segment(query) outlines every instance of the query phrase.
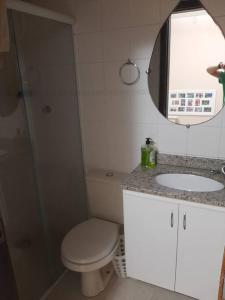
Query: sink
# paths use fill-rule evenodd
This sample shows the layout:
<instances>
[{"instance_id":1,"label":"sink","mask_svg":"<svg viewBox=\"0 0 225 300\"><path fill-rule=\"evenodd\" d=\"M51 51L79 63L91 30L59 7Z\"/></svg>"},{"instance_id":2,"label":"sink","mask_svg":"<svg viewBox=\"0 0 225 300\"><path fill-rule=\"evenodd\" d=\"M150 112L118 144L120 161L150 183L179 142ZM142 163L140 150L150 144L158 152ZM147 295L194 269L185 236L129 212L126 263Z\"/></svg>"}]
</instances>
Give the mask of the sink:
<instances>
[{"instance_id":1,"label":"sink","mask_svg":"<svg viewBox=\"0 0 225 300\"><path fill-rule=\"evenodd\" d=\"M171 173L167 174L163 174L155 176L156 182L161 185L167 187L180 190L194 192L211 192L220 190L224 188L224 185L221 183L212 179L201 176L194 175L190 174L174 174Z\"/></svg>"}]
</instances>

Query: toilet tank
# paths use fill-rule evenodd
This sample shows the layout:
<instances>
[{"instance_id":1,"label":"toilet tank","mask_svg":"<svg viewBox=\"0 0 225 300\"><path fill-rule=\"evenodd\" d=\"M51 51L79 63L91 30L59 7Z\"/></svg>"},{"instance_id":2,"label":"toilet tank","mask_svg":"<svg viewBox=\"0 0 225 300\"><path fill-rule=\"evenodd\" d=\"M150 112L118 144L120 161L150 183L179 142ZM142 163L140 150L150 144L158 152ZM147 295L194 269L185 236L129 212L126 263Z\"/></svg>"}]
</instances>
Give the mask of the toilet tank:
<instances>
[{"instance_id":1,"label":"toilet tank","mask_svg":"<svg viewBox=\"0 0 225 300\"><path fill-rule=\"evenodd\" d=\"M116 172L112 172L101 170L93 170L88 172L86 176L86 180L88 199L89 212L90 216L94 216L114 222L118 223L123 224L123 205L122 190L120 184L127 174L123 173Z\"/></svg>"}]
</instances>

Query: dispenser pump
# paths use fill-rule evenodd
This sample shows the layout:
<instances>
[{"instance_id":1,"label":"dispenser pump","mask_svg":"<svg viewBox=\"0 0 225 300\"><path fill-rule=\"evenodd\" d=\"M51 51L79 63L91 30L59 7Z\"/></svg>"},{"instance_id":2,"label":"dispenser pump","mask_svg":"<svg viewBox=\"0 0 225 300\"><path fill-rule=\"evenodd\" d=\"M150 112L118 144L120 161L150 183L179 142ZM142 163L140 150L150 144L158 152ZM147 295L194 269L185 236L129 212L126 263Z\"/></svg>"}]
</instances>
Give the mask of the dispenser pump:
<instances>
[{"instance_id":1,"label":"dispenser pump","mask_svg":"<svg viewBox=\"0 0 225 300\"><path fill-rule=\"evenodd\" d=\"M150 145L153 141L151 138L146 138L146 145Z\"/></svg>"}]
</instances>

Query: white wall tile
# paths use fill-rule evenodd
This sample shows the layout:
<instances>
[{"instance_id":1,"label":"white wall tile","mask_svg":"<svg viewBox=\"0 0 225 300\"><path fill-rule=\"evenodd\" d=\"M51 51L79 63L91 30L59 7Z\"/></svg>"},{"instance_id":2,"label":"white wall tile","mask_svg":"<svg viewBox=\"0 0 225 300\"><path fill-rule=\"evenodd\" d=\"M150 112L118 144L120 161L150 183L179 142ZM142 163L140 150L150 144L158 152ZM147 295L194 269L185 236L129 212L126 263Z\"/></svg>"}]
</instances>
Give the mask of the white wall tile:
<instances>
[{"instance_id":1,"label":"white wall tile","mask_svg":"<svg viewBox=\"0 0 225 300\"><path fill-rule=\"evenodd\" d=\"M220 138L220 128L214 127L209 127L202 125L195 125L197 126L192 126L188 131L188 145L187 154L192 156L217 158L218 157Z\"/></svg>"},{"instance_id":2,"label":"white wall tile","mask_svg":"<svg viewBox=\"0 0 225 300\"><path fill-rule=\"evenodd\" d=\"M101 0L91 0L93 1L87 0L77 0L74 2L76 13L75 33L76 32L91 32L100 31L101 29Z\"/></svg>"},{"instance_id":3,"label":"white wall tile","mask_svg":"<svg viewBox=\"0 0 225 300\"><path fill-rule=\"evenodd\" d=\"M202 123L202 126L211 127L221 127L223 123L224 115L225 117L224 111L222 108L217 114L217 115L208 121L204 123Z\"/></svg>"},{"instance_id":4,"label":"white wall tile","mask_svg":"<svg viewBox=\"0 0 225 300\"><path fill-rule=\"evenodd\" d=\"M225 160L225 127L223 128L221 128L220 136L219 151L218 158L223 159Z\"/></svg>"},{"instance_id":5,"label":"white wall tile","mask_svg":"<svg viewBox=\"0 0 225 300\"><path fill-rule=\"evenodd\" d=\"M159 129L157 124L146 123L142 122L144 123L133 123L129 125L128 133L127 138L128 138L128 142L127 143L131 152L132 152L132 149L139 152L141 151L141 146L146 143L145 142L148 137L152 138L155 143L158 144L159 138Z\"/></svg>"},{"instance_id":6,"label":"white wall tile","mask_svg":"<svg viewBox=\"0 0 225 300\"><path fill-rule=\"evenodd\" d=\"M101 144L106 141L107 133L107 126L104 126L104 122L101 122L93 121L91 122L82 122L83 124L82 129L83 127L85 138L85 142L87 146L89 146L97 144Z\"/></svg>"},{"instance_id":7,"label":"white wall tile","mask_svg":"<svg viewBox=\"0 0 225 300\"><path fill-rule=\"evenodd\" d=\"M127 91L126 92L130 91L130 87L126 85L123 84L119 76L119 72L120 68L124 63L124 61L119 61L121 62L104 63L104 70L105 86L106 90L112 92L119 92L117 91L123 92Z\"/></svg>"},{"instance_id":8,"label":"white wall tile","mask_svg":"<svg viewBox=\"0 0 225 300\"><path fill-rule=\"evenodd\" d=\"M132 149L132 151L130 151L128 158L129 166L127 172L131 172L140 164L141 160L141 151L140 149L136 150L137 149Z\"/></svg>"},{"instance_id":9,"label":"white wall tile","mask_svg":"<svg viewBox=\"0 0 225 300\"><path fill-rule=\"evenodd\" d=\"M212 16L220 16L225 15L225 9L224 0L201 0L202 3L208 11Z\"/></svg>"},{"instance_id":10,"label":"white wall tile","mask_svg":"<svg viewBox=\"0 0 225 300\"><path fill-rule=\"evenodd\" d=\"M157 108L158 114L158 122L160 125L169 126L171 124L175 124L170 121L158 111L157 107L156 110ZM180 126L179 124L178 126Z\"/></svg>"},{"instance_id":11,"label":"white wall tile","mask_svg":"<svg viewBox=\"0 0 225 300\"><path fill-rule=\"evenodd\" d=\"M141 151L141 145L145 143L145 138L150 137L157 142L158 138L158 126L154 124L136 123L116 122L118 123L110 123L108 134L109 142L109 158L110 168L114 170L129 172L140 163Z\"/></svg>"},{"instance_id":12,"label":"white wall tile","mask_svg":"<svg viewBox=\"0 0 225 300\"><path fill-rule=\"evenodd\" d=\"M152 102L150 95L146 92L145 94L139 93L131 93L130 96L129 106L129 110L127 114L128 115L128 119L130 122L141 123L153 123L157 124L159 115L158 111Z\"/></svg>"},{"instance_id":13,"label":"white wall tile","mask_svg":"<svg viewBox=\"0 0 225 300\"><path fill-rule=\"evenodd\" d=\"M80 34L76 36L77 52L77 62L79 63L98 62L102 62L103 58L103 33L101 32L97 32L93 33L90 33Z\"/></svg>"},{"instance_id":14,"label":"white wall tile","mask_svg":"<svg viewBox=\"0 0 225 300\"><path fill-rule=\"evenodd\" d=\"M120 92L122 93L108 93L106 102L107 108L107 118L110 122L114 123L121 122L127 122L129 121L130 103L130 96L128 93L124 93Z\"/></svg>"},{"instance_id":15,"label":"white wall tile","mask_svg":"<svg viewBox=\"0 0 225 300\"><path fill-rule=\"evenodd\" d=\"M224 106L220 113L221 114L222 122L221 127L224 128L225 126L225 108Z\"/></svg>"},{"instance_id":16,"label":"white wall tile","mask_svg":"<svg viewBox=\"0 0 225 300\"><path fill-rule=\"evenodd\" d=\"M161 24L162 26L163 24L172 12L176 6L179 2L179 0L161 0L160 18Z\"/></svg>"},{"instance_id":17,"label":"white wall tile","mask_svg":"<svg viewBox=\"0 0 225 300\"><path fill-rule=\"evenodd\" d=\"M104 79L103 64L101 63L94 63L92 64L79 64L78 67L78 83L79 91L84 92L103 91L104 89Z\"/></svg>"},{"instance_id":18,"label":"white wall tile","mask_svg":"<svg viewBox=\"0 0 225 300\"><path fill-rule=\"evenodd\" d=\"M148 77L146 73L149 67L149 59L138 59L134 61L139 68L140 70L140 79L133 85L129 86L129 90L132 92L140 92L144 93L148 92ZM133 68L131 72L131 81L135 80L137 76L137 71Z\"/></svg>"},{"instance_id":19,"label":"white wall tile","mask_svg":"<svg viewBox=\"0 0 225 300\"><path fill-rule=\"evenodd\" d=\"M109 159L109 168L113 170L121 171L125 172L129 172L129 159L128 155L130 150L127 142L128 140L128 124L124 122L118 123L120 122L111 122L109 123L108 134L108 141L109 149L108 147Z\"/></svg>"},{"instance_id":20,"label":"white wall tile","mask_svg":"<svg viewBox=\"0 0 225 300\"><path fill-rule=\"evenodd\" d=\"M108 167L108 150L107 152L108 146L108 128L104 122L82 122L83 139L84 145L84 149L85 161L86 167L91 168L98 168L107 169Z\"/></svg>"},{"instance_id":21,"label":"white wall tile","mask_svg":"<svg viewBox=\"0 0 225 300\"><path fill-rule=\"evenodd\" d=\"M178 125L170 123L166 125L159 125L159 140L158 142L159 152L164 153L185 155L187 151L187 130L185 126Z\"/></svg>"},{"instance_id":22,"label":"white wall tile","mask_svg":"<svg viewBox=\"0 0 225 300\"><path fill-rule=\"evenodd\" d=\"M122 0L124 1L118 0L102 0L102 19L104 31L106 29L119 28L128 27L130 22L129 17L128 0Z\"/></svg>"},{"instance_id":23,"label":"white wall tile","mask_svg":"<svg viewBox=\"0 0 225 300\"><path fill-rule=\"evenodd\" d=\"M217 24L218 24L221 29L223 33L224 36L225 34L225 16L221 16L223 17L215 17L215 20Z\"/></svg>"},{"instance_id":24,"label":"white wall tile","mask_svg":"<svg viewBox=\"0 0 225 300\"><path fill-rule=\"evenodd\" d=\"M106 149L105 145L96 143L95 145L92 145L88 147L87 146L85 143L84 148L84 154L85 168L87 171L91 169L103 169L105 170L110 169L108 154L108 152ZM104 152L103 150L104 148Z\"/></svg>"},{"instance_id":25,"label":"white wall tile","mask_svg":"<svg viewBox=\"0 0 225 300\"><path fill-rule=\"evenodd\" d=\"M91 94L89 93L82 93L80 94L81 112L82 110L81 116L81 120L84 121L107 121L107 114L106 97L105 93L97 93L92 92Z\"/></svg>"},{"instance_id":26,"label":"white wall tile","mask_svg":"<svg viewBox=\"0 0 225 300\"><path fill-rule=\"evenodd\" d=\"M104 32L104 61L109 61L122 60L126 61L130 56L130 31L126 29L121 29L117 30L113 30Z\"/></svg>"},{"instance_id":27,"label":"white wall tile","mask_svg":"<svg viewBox=\"0 0 225 300\"><path fill-rule=\"evenodd\" d=\"M134 59L142 59L146 58L150 59L155 42L159 29L159 25L146 25L148 26L135 27L130 30L131 58Z\"/></svg>"},{"instance_id":28,"label":"white wall tile","mask_svg":"<svg viewBox=\"0 0 225 300\"><path fill-rule=\"evenodd\" d=\"M148 59L144 59L142 60L135 60L134 62L136 63L140 70L140 79L133 85L127 85L122 82L120 78L119 73L120 68L124 63L124 61L121 61L109 63L104 63L104 68L105 84L106 90L112 92L116 92L120 91L134 93L134 92L139 93L146 93L147 90L148 92L147 76L146 71L148 68L149 64L149 60ZM128 73L129 77L129 81L132 81L136 79L138 74L136 69L134 68L130 68Z\"/></svg>"},{"instance_id":29,"label":"white wall tile","mask_svg":"<svg viewBox=\"0 0 225 300\"><path fill-rule=\"evenodd\" d=\"M150 0L152 1L146 0L129 0L130 10L130 14L131 24L132 26L136 26L150 24L155 24L160 22L160 8L159 1L157 0Z\"/></svg>"}]
</instances>

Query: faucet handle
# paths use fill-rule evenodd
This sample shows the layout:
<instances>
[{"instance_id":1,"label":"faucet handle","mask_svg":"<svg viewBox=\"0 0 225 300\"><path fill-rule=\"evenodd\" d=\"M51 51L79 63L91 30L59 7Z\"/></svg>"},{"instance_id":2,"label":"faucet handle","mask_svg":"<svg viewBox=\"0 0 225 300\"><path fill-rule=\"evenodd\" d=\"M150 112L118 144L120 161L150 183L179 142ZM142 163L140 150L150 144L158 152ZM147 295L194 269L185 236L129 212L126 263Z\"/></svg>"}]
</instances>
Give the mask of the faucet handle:
<instances>
[{"instance_id":1,"label":"faucet handle","mask_svg":"<svg viewBox=\"0 0 225 300\"><path fill-rule=\"evenodd\" d=\"M225 176L225 165L222 165L221 170L221 171Z\"/></svg>"}]
</instances>

